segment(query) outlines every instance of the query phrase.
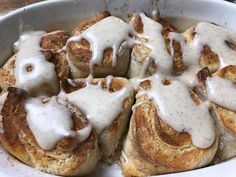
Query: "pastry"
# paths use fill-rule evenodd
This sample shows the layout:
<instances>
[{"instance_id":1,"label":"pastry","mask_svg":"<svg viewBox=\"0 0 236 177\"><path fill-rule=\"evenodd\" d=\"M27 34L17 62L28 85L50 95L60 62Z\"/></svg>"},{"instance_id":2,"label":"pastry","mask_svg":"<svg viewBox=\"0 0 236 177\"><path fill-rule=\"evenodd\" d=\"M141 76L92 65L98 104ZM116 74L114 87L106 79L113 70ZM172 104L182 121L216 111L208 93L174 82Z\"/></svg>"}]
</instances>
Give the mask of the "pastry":
<instances>
[{"instance_id":1,"label":"pastry","mask_svg":"<svg viewBox=\"0 0 236 177\"><path fill-rule=\"evenodd\" d=\"M66 48L67 59L70 67L71 73L72 78L85 78L91 74L97 78L102 77L106 77L107 75L120 76L124 76L128 70L130 58L130 47L128 46L129 34L133 29L127 23L120 19L116 17L112 16L108 13L104 12L91 19L88 20L82 23L75 28L70 39L69 39L67 43Z\"/></svg>"},{"instance_id":2,"label":"pastry","mask_svg":"<svg viewBox=\"0 0 236 177\"><path fill-rule=\"evenodd\" d=\"M219 136L220 144L218 152L217 157L220 161L228 159L236 156L236 121L235 123L236 117L236 104L234 96L235 91L236 91L235 87L236 81L236 65L230 65L218 71L211 76L209 73L202 71L201 74L201 81L204 83L205 95L212 102L213 110L215 115L215 119L219 130Z\"/></svg>"},{"instance_id":3,"label":"pastry","mask_svg":"<svg viewBox=\"0 0 236 177\"><path fill-rule=\"evenodd\" d=\"M39 170L53 174L66 176L81 175L85 175L95 168L100 157L100 153L97 144L97 136L95 132L88 124L81 115L77 114L58 102L56 97L46 99L38 98L28 98L24 90L16 88L10 87L7 97L2 109L2 119L4 132L0 134L0 140L4 147L13 155L23 162Z\"/></svg>"},{"instance_id":4,"label":"pastry","mask_svg":"<svg viewBox=\"0 0 236 177\"><path fill-rule=\"evenodd\" d=\"M158 76L153 76L141 82L139 91L136 97L136 102L133 108L133 112L130 123L129 131L126 139L124 143L121 159L123 173L125 177L138 176L147 176L189 170L205 166L211 162L214 157L218 147L218 140L215 126L212 118L209 113L207 103L203 103L197 95L184 84L177 80L166 80Z\"/></svg>"},{"instance_id":5,"label":"pastry","mask_svg":"<svg viewBox=\"0 0 236 177\"><path fill-rule=\"evenodd\" d=\"M68 77L69 73L69 68L67 63L66 58L64 53L57 53L56 51L63 47L69 37L68 34L63 31L57 31L46 34L43 32L31 32L25 33L20 37L19 41L16 42L14 46L16 53L14 56L12 56L0 70L0 79L1 81L0 86L2 91L6 91L8 87L11 87L17 85L17 87L23 88L29 91L31 95L44 94L55 94L59 92L59 79L63 79L64 77ZM45 68L44 72L47 76L46 79L43 73L42 68ZM35 82L34 78L38 78L38 82L35 86ZM34 58L36 54L41 59L39 60ZM38 83L41 82L41 84Z\"/></svg>"},{"instance_id":6,"label":"pastry","mask_svg":"<svg viewBox=\"0 0 236 177\"><path fill-rule=\"evenodd\" d=\"M235 58L236 56L235 50L236 52L235 42L236 44L235 32L220 26L211 23L205 22L201 22L186 30L183 34L172 32L169 34L170 42L170 46L171 53L174 59L173 68L175 75L179 76L178 78L189 85L189 86L194 87L198 85L197 74L203 67L208 67L211 74L222 68L226 66L236 64Z\"/></svg>"},{"instance_id":7,"label":"pastry","mask_svg":"<svg viewBox=\"0 0 236 177\"><path fill-rule=\"evenodd\" d=\"M201 22L189 28L185 32L181 33L165 19L148 17L145 13L134 13L129 23L105 11L77 25L70 35L64 31L55 31L48 33L44 31L30 31L23 33L14 45L14 54L0 70L0 142L7 151L22 162L34 168L50 174L65 176L82 176L90 173L101 163L116 163L115 159L120 158L121 166L124 176L147 176L185 171L195 169L228 159L236 156L236 123L235 119L236 103L235 96L236 70L236 33L218 25L206 22Z\"/></svg>"},{"instance_id":8,"label":"pastry","mask_svg":"<svg viewBox=\"0 0 236 177\"><path fill-rule=\"evenodd\" d=\"M130 23L132 24L135 31L134 35L135 43L132 50L131 57L130 65L128 73L129 78L139 77L144 78L142 77L147 77L157 72L157 71L165 73L171 72L172 68L172 59L168 51L168 46L169 42L168 35L170 32L177 31L175 27L171 25L164 19L159 19L159 21L155 21L155 20L148 17L143 13L138 14L134 14L132 18Z\"/></svg>"},{"instance_id":9,"label":"pastry","mask_svg":"<svg viewBox=\"0 0 236 177\"><path fill-rule=\"evenodd\" d=\"M99 136L99 145L100 145L103 157L106 159L113 157L115 151L119 143L122 136L127 128L128 123L134 98L132 88L129 87L129 83L127 79L116 77L112 77L110 76L105 79L93 79L90 84L86 79L67 80L63 82L63 88L65 91L65 93L60 95L74 106L78 108L84 114L85 114L90 122L95 128Z\"/></svg>"}]
</instances>

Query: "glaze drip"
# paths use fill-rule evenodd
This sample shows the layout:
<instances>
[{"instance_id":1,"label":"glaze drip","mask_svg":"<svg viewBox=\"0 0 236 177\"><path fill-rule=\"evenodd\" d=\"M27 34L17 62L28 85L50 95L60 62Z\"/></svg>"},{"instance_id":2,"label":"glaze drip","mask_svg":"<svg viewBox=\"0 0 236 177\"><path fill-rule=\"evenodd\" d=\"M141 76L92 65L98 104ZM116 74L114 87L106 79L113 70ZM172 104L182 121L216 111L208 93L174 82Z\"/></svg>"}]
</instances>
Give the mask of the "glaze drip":
<instances>
[{"instance_id":1,"label":"glaze drip","mask_svg":"<svg viewBox=\"0 0 236 177\"><path fill-rule=\"evenodd\" d=\"M113 68L116 65L117 55L119 49L122 43L128 40L129 40L129 35L132 31L132 29L130 25L122 20L116 17L112 16L110 16L98 22L90 27L82 33L78 35L72 37L68 40L67 44L73 41L79 41L82 39L86 39L90 44L90 49L92 52L92 57L90 63L90 73L92 73L93 69L94 64L101 66L102 62L105 49L109 48L113 48L112 63Z\"/></svg>"},{"instance_id":2,"label":"glaze drip","mask_svg":"<svg viewBox=\"0 0 236 177\"><path fill-rule=\"evenodd\" d=\"M215 131L213 123L211 117L209 113L209 103L205 102L198 105L194 102L191 96L187 85L177 80L171 80L171 84L167 85L163 85L162 80L163 80L159 75L155 75L148 79L152 82L152 88L149 90L141 90L137 96L146 95L151 99L152 99L157 106L158 113L163 121L170 125L173 129L179 132L186 132L190 134L194 145L200 148L206 148L210 147L213 143L215 139Z\"/></svg>"},{"instance_id":3,"label":"glaze drip","mask_svg":"<svg viewBox=\"0 0 236 177\"><path fill-rule=\"evenodd\" d=\"M66 99L75 106L79 108L87 117L89 121L94 127L98 133L100 133L107 127L112 124L113 120L115 120L123 110L123 106L125 99L129 97L131 93L131 90L127 87L122 88L122 89L115 92L110 92L106 89L102 89L101 83L97 84L99 85L87 84L87 86L83 88L65 95ZM108 82L110 82L109 79Z\"/></svg>"},{"instance_id":4,"label":"glaze drip","mask_svg":"<svg viewBox=\"0 0 236 177\"><path fill-rule=\"evenodd\" d=\"M78 142L81 142L88 138L89 135L92 128L89 126L83 129L76 132L72 130L73 126L73 122L71 118L72 114L65 106L59 104L56 97L52 97L48 102L44 103L42 99L38 98L31 98L26 101L25 106L27 113L27 120L29 127L34 135L40 147L45 150L52 150L56 145L58 141L66 137L74 137L78 139Z\"/></svg>"},{"instance_id":5,"label":"glaze drip","mask_svg":"<svg viewBox=\"0 0 236 177\"><path fill-rule=\"evenodd\" d=\"M217 104L233 111L236 111L236 99L234 95L236 95L236 88L233 82L230 80L216 76L212 77L208 77L206 81L206 87L208 98L213 102Z\"/></svg>"}]
</instances>

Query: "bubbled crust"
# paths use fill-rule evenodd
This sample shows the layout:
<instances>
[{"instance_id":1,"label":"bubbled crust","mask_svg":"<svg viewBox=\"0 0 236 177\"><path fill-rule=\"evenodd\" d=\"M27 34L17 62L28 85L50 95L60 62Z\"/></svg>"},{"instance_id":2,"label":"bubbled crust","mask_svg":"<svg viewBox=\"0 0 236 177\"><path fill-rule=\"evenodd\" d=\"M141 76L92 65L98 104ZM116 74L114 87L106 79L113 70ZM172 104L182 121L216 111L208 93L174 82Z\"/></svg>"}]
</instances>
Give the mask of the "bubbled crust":
<instances>
[{"instance_id":1,"label":"bubbled crust","mask_svg":"<svg viewBox=\"0 0 236 177\"><path fill-rule=\"evenodd\" d=\"M149 56L151 51L151 49L140 44L135 44L133 47L131 55L131 60L129 69L128 73L128 77L130 78L134 78L135 77L140 76L144 62ZM166 46L168 50L169 47L169 41L168 36L169 32L177 31L178 30L164 19L159 19L158 21L163 27L163 29L162 34L167 46ZM141 18L138 14L134 14L133 17L133 26L136 32L142 34L143 32L143 24ZM145 73L144 74L145 77L147 77L153 74L158 70L158 66L156 66L155 61L152 59L150 59L149 64ZM135 39L145 43L148 40L145 38L139 38L135 36L134 37Z\"/></svg>"},{"instance_id":2,"label":"bubbled crust","mask_svg":"<svg viewBox=\"0 0 236 177\"><path fill-rule=\"evenodd\" d=\"M217 155L221 160L223 160L231 158L235 156L236 156L236 112L230 110L214 103L212 103L214 111L215 111L216 115L216 119L218 123L220 132L220 138L221 146ZM213 76L217 76L231 80L236 86L236 66L230 65L218 71Z\"/></svg>"},{"instance_id":3,"label":"bubbled crust","mask_svg":"<svg viewBox=\"0 0 236 177\"><path fill-rule=\"evenodd\" d=\"M90 72L90 61L92 56L92 52L90 49L90 44L87 40L83 39L79 40L81 41L74 41L68 42L67 46L67 50L68 62L70 67L71 73L72 78L84 78L88 76ZM117 60L116 64L113 68L112 65L112 57L113 53L112 46L109 48L105 49L101 66L97 65L93 65L93 76L97 78L101 77L105 77L108 75L120 76L124 76L126 73L128 69L130 56L130 50L126 41L124 41L118 50L117 56ZM73 30L72 34L73 36L81 34L84 31L96 23L109 16L111 15L107 12L102 12L96 16L80 24Z\"/></svg>"},{"instance_id":4,"label":"bubbled crust","mask_svg":"<svg viewBox=\"0 0 236 177\"><path fill-rule=\"evenodd\" d=\"M148 97L143 95L137 98L136 103L140 106L135 107L131 119L128 135L125 141L121 159L123 172L126 177L137 176L145 176L190 170L204 166L210 163L215 155L218 147L218 139L216 139L213 145L206 149L200 149L193 145L191 141L191 137L186 133L181 133L174 130L168 125L162 121L158 114L156 106L153 101L149 100ZM197 95L192 91L190 90L191 95L196 104L200 104L201 102ZM150 88L150 81L145 81L141 84L141 88L145 89Z\"/></svg>"},{"instance_id":5,"label":"bubbled crust","mask_svg":"<svg viewBox=\"0 0 236 177\"><path fill-rule=\"evenodd\" d=\"M97 135L93 129L91 133L87 140L79 144L72 150L68 150L68 146L72 142L66 138L62 139L53 150L45 151L39 147L36 140L28 126L26 118L27 113L24 107L25 94L23 90L15 88L10 88L8 96L2 110L4 133L0 135L0 140L4 147L14 156L25 163L39 170L47 172L52 174L68 176L75 175L84 175L89 173L95 168L98 161L100 157L99 152L97 145ZM81 120L81 118L74 115L73 119L74 125L74 130L80 130L86 126Z\"/></svg>"},{"instance_id":6,"label":"bubbled crust","mask_svg":"<svg viewBox=\"0 0 236 177\"><path fill-rule=\"evenodd\" d=\"M113 157L115 151L117 147L120 142L121 137L125 131L127 127L130 116L131 111L131 107L133 103L134 99L133 91L131 91L130 96L124 101L123 106L123 112L117 117L114 120L110 126L106 128L100 133L99 138L99 145L100 143L103 159L108 160ZM63 88L65 92L69 93L82 88L86 86L86 80L84 79L78 79L73 81L76 85L74 87L71 85L66 81L63 82ZM115 77L114 79L113 77L109 90L111 92L115 92L123 88L128 85L128 80L124 78ZM107 89L106 79L93 79L91 83L95 85L97 85L100 81L103 89Z\"/></svg>"}]
</instances>

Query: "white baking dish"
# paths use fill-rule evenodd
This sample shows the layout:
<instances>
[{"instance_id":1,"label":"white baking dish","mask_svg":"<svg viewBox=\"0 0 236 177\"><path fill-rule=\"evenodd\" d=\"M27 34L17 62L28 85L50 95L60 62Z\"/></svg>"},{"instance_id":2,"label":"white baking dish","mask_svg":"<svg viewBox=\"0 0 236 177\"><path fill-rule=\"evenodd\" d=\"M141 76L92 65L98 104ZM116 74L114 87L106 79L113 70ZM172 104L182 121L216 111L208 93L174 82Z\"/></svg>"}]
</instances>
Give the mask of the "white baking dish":
<instances>
[{"instance_id":1,"label":"white baking dish","mask_svg":"<svg viewBox=\"0 0 236 177\"><path fill-rule=\"evenodd\" d=\"M209 21L226 26L236 31L236 5L224 1L204 0L132 0L61 0L52 0L28 6L13 12L0 19L0 64L3 64L12 53L11 45L18 39L19 33L19 26L21 22L28 24L36 30L47 30L49 31L57 29L71 29L82 20L92 16L102 11L108 10L113 14L124 18L129 14L136 11L144 11L150 14L152 10L158 9L161 15L172 19L174 18L182 22L182 27L185 26L191 25L192 20L201 21ZM35 170L17 161L12 157L6 153L0 144L0 176L3 177L53 177L53 175L49 175ZM216 165L192 171L167 175L163 175L161 176L176 177L186 177L184 176L194 177L198 176L205 177L220 177L224 176L229 177L235 177L236 158ZM102 167L90 176L113 177L118 177L122 176L121 172L118 166L117 165L110 167Z\"/></svg>"}]
</instances>

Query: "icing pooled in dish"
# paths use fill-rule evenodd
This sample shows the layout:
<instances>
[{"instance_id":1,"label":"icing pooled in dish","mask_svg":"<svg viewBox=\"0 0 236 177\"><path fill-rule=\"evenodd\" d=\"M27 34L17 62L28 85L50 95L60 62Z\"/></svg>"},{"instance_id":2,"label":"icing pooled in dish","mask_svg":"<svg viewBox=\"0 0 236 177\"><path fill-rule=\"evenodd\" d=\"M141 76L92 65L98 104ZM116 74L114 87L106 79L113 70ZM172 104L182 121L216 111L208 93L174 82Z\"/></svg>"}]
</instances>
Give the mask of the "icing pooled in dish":
<instances>
[{"instance_id":1,"label":"icing pooled in dish","mask_svg":"<svg viewBox=\"0 0 236 177\"><path fill-rule=\"evenodd\" d=\"M41 48L40 45L42 35L46 33L42 31L37 31L35 32L30 32L21 36L19 40L15 45L16 50L18 50L16 60L16 64L14 72L15 77L16 81L16 87L24 89L30 92L31 95L39 95L51 93L52 94L56 94L59 90L59 85L58 78L56 73L54 64L51 63L46 60Z\"/></svg>"},{"instance_id":2,"label":"icing pooled in dish","mask_svg":"<svg viewBox=\"0 0 236 177\"><path fill-rule=\"evenodd\" d=\"M98 133L100 133L113 122L122 111L123 109L124 100L130 96L130 90L127 86L115 92L109 92L106 88L106 90L101 87L100 82L98 85L88 84L87 85L87 86L83 88L65 95L69 102L80 109L83 113L87 115L87 117Z\"/></svg>"},{"instance_id":3,"label":"icing pooled in dish","mask_svg":"<svg viewBox=\"0 0 236 177\"><path fill-rule=\"evenodd\" d=\"M56 97L52 97L48 102L44 103L43 104L42 99L38 98L31 98L26 101L25 106L27 113L27 122L39 145L42 149L46 150L50 150L54 148L58 141L65 137L78 137L78 142L84 141L89 136L91 129L91 125L85 128L76 132L72 130L73 126L73 122L71 118L72 114L67 108L60 104L58 102Z\"/></svg>"},{"instance_id":4,"label":"icing pooled in dish","mask_svg":"<svg viewBox=\"0 0 236 177\"><path fill-rule=\"evenodd\" d=\"M217 104L233 111L236 111L236 96L235 98L236 92L236 88L234 84L231 80L215 76L213 77L208 77L206 81L206 86L208 98L213 102Z\"/></svg>"},{"instance_id":5,"label":"icing pooled in dish","mask_svg":"<svg viewBox=\"0 0 236 177\"><path fill-rule=\"evenodd\" d=\"M208 102L202 103L198 105L194 102L189 91L188 86L177 80L172 80L169 85L165 85L162 83L162 79L159 75L155 75L150 78L153 87L149 90L144 90L138 93L138 95L146 95L154 101L158 107L158 111L160 118L174 129L179 132L186 132L190 134L192 138L192 141L194 145L200 148L207 148L211 146L215 140L215 132L209 111L209 106Z\"/></svg>"}]
</instances>

